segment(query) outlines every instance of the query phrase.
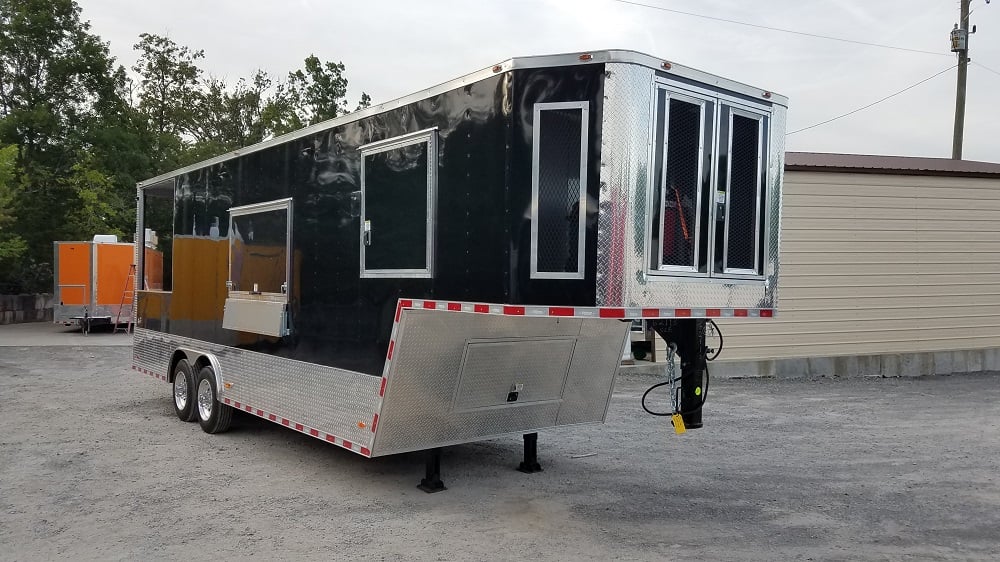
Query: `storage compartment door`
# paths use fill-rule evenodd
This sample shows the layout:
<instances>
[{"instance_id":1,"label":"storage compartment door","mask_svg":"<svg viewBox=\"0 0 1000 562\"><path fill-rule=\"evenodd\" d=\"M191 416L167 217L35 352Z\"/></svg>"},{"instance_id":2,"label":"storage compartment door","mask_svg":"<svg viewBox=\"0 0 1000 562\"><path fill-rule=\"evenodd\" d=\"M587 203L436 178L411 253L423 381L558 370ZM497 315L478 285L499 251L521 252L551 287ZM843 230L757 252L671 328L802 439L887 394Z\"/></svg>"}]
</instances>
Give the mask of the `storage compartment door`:
<instances>
[{"instance_id":1,"label":"storage compartment door","mask_svg":"<svg viewBox=\"0 0 1000 562\"><path fill-rule=\"evenodd\" d=\"M86 242L77 243L61 242L55 242L56 260L56 303L65 306L93 306L91 295L92 290L93 244Z\"/></svg>"}]
</instances>

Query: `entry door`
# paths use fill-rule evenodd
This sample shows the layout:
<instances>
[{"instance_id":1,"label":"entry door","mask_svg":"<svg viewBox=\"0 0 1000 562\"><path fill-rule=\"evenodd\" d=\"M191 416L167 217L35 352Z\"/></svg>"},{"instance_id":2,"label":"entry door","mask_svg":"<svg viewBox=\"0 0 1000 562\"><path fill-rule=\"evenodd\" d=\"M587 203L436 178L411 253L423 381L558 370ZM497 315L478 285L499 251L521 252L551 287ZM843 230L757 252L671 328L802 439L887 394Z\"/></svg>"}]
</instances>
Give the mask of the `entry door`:
<instances>
[{"instance_id":1,"label":"entry door","mask_svg":"<svg viewBox=\"0 0 1000 562\"><path fill-rule=\"evenodd\" d=\"M433 234L436 174L436 131L430 130L394 138L361 147L362 159L361 277L433 277Z\"/></svg>"}]
</instances>

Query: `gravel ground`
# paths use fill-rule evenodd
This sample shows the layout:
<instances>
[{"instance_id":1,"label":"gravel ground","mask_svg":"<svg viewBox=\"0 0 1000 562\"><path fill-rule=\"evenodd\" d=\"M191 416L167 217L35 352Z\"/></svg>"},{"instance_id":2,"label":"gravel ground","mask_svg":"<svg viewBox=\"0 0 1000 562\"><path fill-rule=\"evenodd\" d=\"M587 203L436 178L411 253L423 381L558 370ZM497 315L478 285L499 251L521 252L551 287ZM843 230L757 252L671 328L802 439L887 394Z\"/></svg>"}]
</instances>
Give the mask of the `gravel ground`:
<instances>
[{"instance_id":1,"label":"gravel ground","mask_svg":"<svg viewBox=\"0 0 1000 562\"><path fill-rule=\"evenodd\" d=\"M256 418L238 417L231 432L212 436L174 417L166 384L128 370L130 348L96 345L120 340L94 334L86 345L23 347L0 333L0 560L158 559L211 560L229 556L280 559L472 560L529 558L579 560L1000 559L1000 376L971 376L910 379L732 380L713 382L704 428L676 437L666 421L642 413L638 398L653 379L642 376L620 376L606 425L543 431L538 442L543 472L527 476L513 470L522 449L517 437L446 448L442 469L448 492L427 495L414 488L422 475L422 456L414 453L369 460Z\"/></svg>"}]
</instances>

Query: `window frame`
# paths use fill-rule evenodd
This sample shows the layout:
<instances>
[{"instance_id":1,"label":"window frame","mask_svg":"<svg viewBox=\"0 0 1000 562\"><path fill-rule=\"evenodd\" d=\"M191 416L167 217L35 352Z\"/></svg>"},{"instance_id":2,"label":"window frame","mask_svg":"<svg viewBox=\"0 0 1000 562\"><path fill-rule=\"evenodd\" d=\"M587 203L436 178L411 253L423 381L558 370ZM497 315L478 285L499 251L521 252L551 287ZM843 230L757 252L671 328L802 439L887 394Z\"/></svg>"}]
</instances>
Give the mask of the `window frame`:
<instances>
[{"instance_id":1,"label":"window frame","mask_svg":"<svg viewBox=\"0 0 1000 562\"><path fill-rule=\"evenodd\" d=\"M570 102L542 102L533 104L532 139L532 159L531 166L532 184L530 212L530 279L549 279L580 280L585 279L587 192L588 188L589 124L590 106L589 101L574 101ZM540 180L540 170L541 112L546 111L576 109L581 112L579 190L577 228L577 269L571 272L538 271L538 255Z\"/></svg>"},{"instance_id":2,"label":"window frame","mask_svg":"<svg viewBox=\"0 0 1000 562\"><path fill-rule=\"evenodd\" d=\"M662 82L654 82L652 108L652 145L651 163L656 161L655 151L659 150L661 160L658 215L661 219L657 228L659 235L655 256L649 254L645 260L647 272L652 275L663 276L679 275L697 277L707 277L711 275L710 267L706 266L705 271L700 271L700 263L702 228L709 228L706 242L711 250L712 240L713 209L704 210L705 187L702 180L705 172L706 133L710 133L710 141L714 144L717 133L717 114L721 102L719 98L677 88ZM663 216L666 206L666 182L668 167L669 130L670 114L669 108L671 99L699 105L700 109L698 164L698 183L696 193L695 227L692 234L695 240L693 250L693 262L692 266L663 264L664 225ZM656 124L659 94L664 91L664 117L662 130L657 130ZM655 251L651 247L652 219L655 213L647 213L649 223L647 227L647 247L650 252ZM650 181L649 198L646 208L651 208L656 198L655 181ZM716 159L718 154L713 154L709 162L709 188L716 183L712 164ZM656 146L657 134L663 134L662 146ZM711 131L706 131L706 120L711 116ZM656 172L655 166L651 164L650 180ZM706 260L711 263L711 252L707 252ZM656 267L652 266L654 256L656 260ZM707 105L712 104L710 115Z\"/></svg>"},{"instance_id":3,"label":"window frame","mask_svg":"<svg viewBox=\"0 0 1000 562\"><path fill-rule=\"evenodd\" d=\"M291 291L293 252L293 198L285 198L276 200L229 208L229 230L227 234L228 244L227 252L229 260L226 283L227 291L230 296L249 297L257 299L288 303ZM233 251L233 237L234 233L233 222L234 217L238 217L281 210L285 210L286 214L286 273L282 291L277 293L268 291L256 292L235 287L232 281Z\"/></svg>"},{"instance_id":4,"label":"window frame","mask_svg":"<svg viewBox=\"0 0 1000 562\"><path fill-rule=\"evenodd\" d=\"M360 204L359 237L360 257L359 270L361 278L434 278L435 214L438 173L438 128L434 127L367 144L359 147L361 165L360 176ZM427 154L425 246L425 267L421 269L410 268L388 269L366 269L366 235L371 229L366 229L367 215L366 209L367 199L365 161L367 157L417 144L427 144Z\"/></svg>"},{"instance_id":5,"label":"window frame","mask_svg":"<svg viewBox=\"0 0 1000 562\"><path fill-rule=\"evenodd\" d=\"M718 276L760 279L764 277L762 269L762 261L767 242L765 235L762 239L763 219L762 202L765 195L766 179L763 175L766 171L768 149L770 140L767 125L770 117L770 113L728 102L720 104L720 111L727 111L728 129L728 137L725 141L727 145L725 208L726 212L723 231L722 260L722 271L712 273ZM756 180L754 203L754 269L729 268L730 208L732 177L732 145L734 133L733 124L736 115L741 117L756 120L758 129L757 163L755 176Z\"/></svg>"}]
</instances>

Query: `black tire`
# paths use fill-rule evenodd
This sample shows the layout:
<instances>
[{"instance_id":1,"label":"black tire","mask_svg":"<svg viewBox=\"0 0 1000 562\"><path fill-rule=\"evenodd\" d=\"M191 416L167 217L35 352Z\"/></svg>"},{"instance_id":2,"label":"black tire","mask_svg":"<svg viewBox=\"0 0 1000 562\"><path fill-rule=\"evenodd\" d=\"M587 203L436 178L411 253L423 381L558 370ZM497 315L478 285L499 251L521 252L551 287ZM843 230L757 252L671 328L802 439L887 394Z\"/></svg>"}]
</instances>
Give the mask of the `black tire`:
<instances>
[{"instance_id":1,"label":"black tire","mask_svg":"<svg viewBox=\"0 0 1000 562\"><path fill-rule=\"evenodd\" d=\"M197 402L196 412L198 421L203 431L210 434L221 433L228 430L232 420L233 408L219 401L219 395L214 370L209 366L205 366L200 369L197 379L198 383L196 396Z\"/></svg>"},{"instance_id":2,"label":"black tire","mask_svg":"<svg viewBox=\"0 0 1000 562\"><path fill-rule=\"evenodd\" d=\"M180 359L174 369L174 381L172 387L172 392L174 408L175 412L179 419L185 422L193 422L197 417L196 381L192 369L186 359Z\"/></svg>"}]
</instances>

